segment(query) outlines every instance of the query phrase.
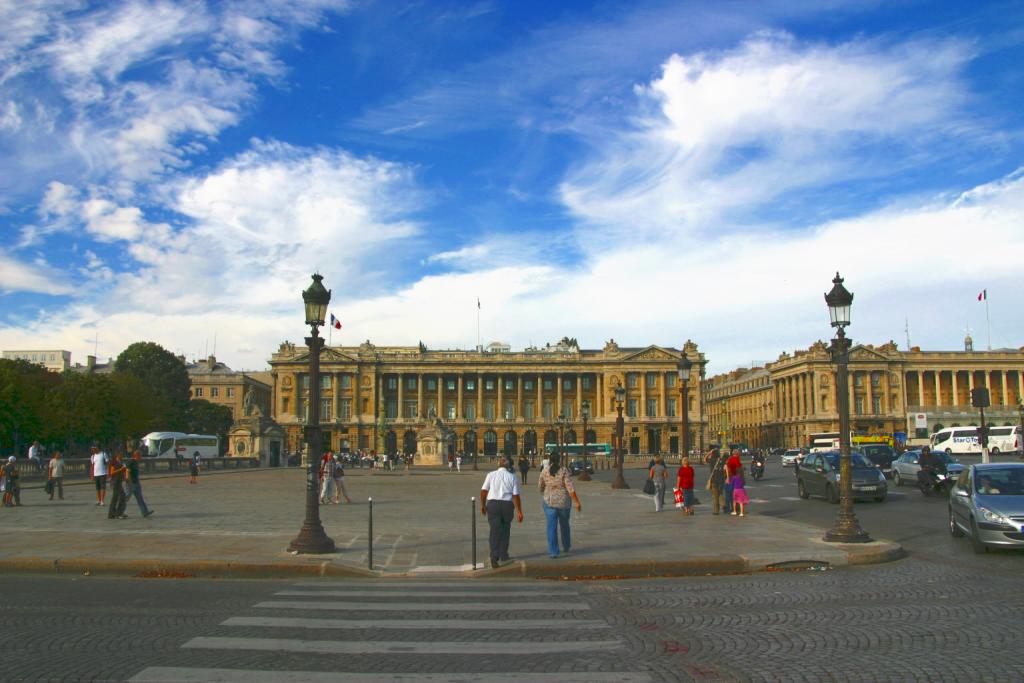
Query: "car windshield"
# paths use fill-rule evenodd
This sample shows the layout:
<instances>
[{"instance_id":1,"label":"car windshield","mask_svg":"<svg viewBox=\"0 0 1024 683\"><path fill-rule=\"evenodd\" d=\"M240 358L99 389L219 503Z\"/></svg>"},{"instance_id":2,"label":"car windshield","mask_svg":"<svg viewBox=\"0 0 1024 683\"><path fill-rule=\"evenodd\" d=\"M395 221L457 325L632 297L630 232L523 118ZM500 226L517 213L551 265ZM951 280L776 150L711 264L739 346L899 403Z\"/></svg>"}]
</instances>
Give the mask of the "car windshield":
<instances>
[{"instance_id":1,"label":"car windshield","mask_svg":"<svg viewBox=\"0 0 1024 683\"><path fill-rule=\"evenodd\" d=\"M975 484L975 492L982 495L1002 495L1019 496L1024 495L1024 469L1018 468L996 468L981 470L976 473Z\"/></svg>"},{"instance_id":2,"label":"car windshield","mask_svg":"<svg viewBox=\"0 0 1024 683\"><path fill-rule=\"evenodd\" d=\"M874 468L874 466L870 463L860 454L855 452L851 452L851 465L855 468ZM839 453L835 452L831 452L823 454L833 468L839 468Z\"/></svg>"}]
</instances>

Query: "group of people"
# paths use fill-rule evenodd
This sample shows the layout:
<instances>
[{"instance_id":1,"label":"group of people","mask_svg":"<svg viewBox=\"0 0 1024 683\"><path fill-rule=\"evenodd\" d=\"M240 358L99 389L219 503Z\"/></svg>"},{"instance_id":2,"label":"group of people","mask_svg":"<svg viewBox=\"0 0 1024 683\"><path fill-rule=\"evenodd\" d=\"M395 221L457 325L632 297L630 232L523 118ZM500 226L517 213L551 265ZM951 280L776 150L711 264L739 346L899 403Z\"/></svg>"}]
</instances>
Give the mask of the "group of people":
<instances>
[{"instance_id":1,"label":"group of people","mask_svg":"<svg viewBox=\"0 0 1024 683\"><path fill-rule=\"evenodd\" d=\"M320 488L320 494L319 499L321 504L338 504L342 495L347 503L351 503L345 483L344 463L339 456L329 450L322 456L319 470Z\"/></svg>"},{"instance_id":2,"label":"group of people","mask_svg":"<svg viewBox=\"0 0 1024 683\"><path fill-rule=\"evenodd\" d=\"M136 449L126 462L121 452L115 452L112 457L97 447L92 447L90 458L91 472L96 492L97 506L106 506L106 492L108 484L111 490L111 499L108 506L108 519L125 519L128 500L134 496L142 517L148 517L155 512L148 508L143 496L140 474L141 452ZM198 469L194 469L190 474L190 482L195 484L195 479L198 475ZM194 455L193 462L198 457Z\"/></svg>"},{"instance_id":3,"label":"group of people","mask_svg":"<svg viewBox=\"0 0 1024 683\"><path fill-rule=\"evenodd\" d=\"M745 516L745 507L751 501L745 489L745 480L740 453L737 449L729 455L727 451L713 449L709 452L707 460L710 470L705 489L710 492L712 500L712 514L718 515L725 511L734 516ZM675 480L675 490L679 491L677 501L684 515L693 516L696 503L695 487L696 473L687 456L683 456ZM650 463L648 475L654 485L655 512L661 512L664 508L665 497L669 472L663 457L659 456Z\"/></svg>"}]
</instances>

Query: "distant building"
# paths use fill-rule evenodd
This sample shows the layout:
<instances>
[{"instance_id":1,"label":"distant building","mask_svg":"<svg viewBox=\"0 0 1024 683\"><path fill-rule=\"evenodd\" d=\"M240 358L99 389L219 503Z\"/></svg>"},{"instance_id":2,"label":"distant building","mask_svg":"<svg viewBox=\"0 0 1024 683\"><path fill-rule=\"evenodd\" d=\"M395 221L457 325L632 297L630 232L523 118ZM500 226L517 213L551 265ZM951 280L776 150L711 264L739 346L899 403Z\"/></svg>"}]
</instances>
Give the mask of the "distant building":
<instances>
[{"instance_id":1,"label":"distant building","mask_svg":"<svg viewBox=\"0 0 1024 683\"><path fill-rule=\"evenodd\" d=\"M15 360L19 359L40 365L51 371L61 373L70 368L71 352L63 350L12 350L2 352L2 357L5 359Z\"/></svg>"},{"instance_id":2,"label":"distant building","mask_svg":"<svg viewBox=\"0 0 1024 683\"><path fill-rule=\"evenodd\" d=\"M70 368L73 372L89 374L107 374L113 372L114 366L114 362L110 359L105 363L101 363L97 362L97 357L92 355L88 355L86 365L76 363Z\"/></svg>"},{"instance_id":3,"label":"distant building","mask_svg":"<svg viewBox=\"0 0 1024 683\"><path fill-rule=\"evenodd\" d=\"M211 355L206 359L186 365L190 380L190 396L194 399L202 399L231 408L233 417L236 421L245 415L245 399L247 392L251 391L251 405L265 416L270 416L272 392L271 372L249 372L235 371Z\"/></svg>"}]
</instances>

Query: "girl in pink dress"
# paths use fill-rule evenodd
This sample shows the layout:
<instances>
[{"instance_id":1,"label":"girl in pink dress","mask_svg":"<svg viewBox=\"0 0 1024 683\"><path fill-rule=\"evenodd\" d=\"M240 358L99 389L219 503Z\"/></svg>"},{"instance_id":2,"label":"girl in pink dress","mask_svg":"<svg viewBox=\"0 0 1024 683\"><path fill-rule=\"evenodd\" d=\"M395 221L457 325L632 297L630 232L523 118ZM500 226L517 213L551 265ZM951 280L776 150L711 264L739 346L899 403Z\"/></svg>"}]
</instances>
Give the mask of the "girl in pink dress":
<instances>
[{"instance_id":1,"label":"girl in pink dress","mask_svg":"<svg viewBox=\"0 0 1024 683\"><path fill-rule=\"evenodd\" d=\"M732 493L733 503L734 509L731 513L731 515L745 516L745 505L751 501L744 487L745 483L741 468L729 480L733 488Z\"/></svg>"}]
</instances>

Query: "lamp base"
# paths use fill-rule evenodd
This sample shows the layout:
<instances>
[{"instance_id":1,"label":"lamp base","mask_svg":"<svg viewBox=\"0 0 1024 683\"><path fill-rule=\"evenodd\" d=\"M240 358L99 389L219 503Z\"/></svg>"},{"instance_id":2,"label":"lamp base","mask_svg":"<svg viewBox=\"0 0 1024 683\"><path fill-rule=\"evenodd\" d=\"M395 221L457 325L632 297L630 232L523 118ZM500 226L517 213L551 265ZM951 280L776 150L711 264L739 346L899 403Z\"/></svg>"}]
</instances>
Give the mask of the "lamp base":
<instances>
[{"instance_id":1,"label":"lamp base","mask_svg":"<svg viewBox=\"0 0 1024 683\"><path fill-rule=\"evenodd\" d=\"M834 543L866 543L874 541L869 534L860 527L859 522L855 514L852 513L848 514L840 512L837 517L833 527L827 532L823 538L824 541Z\"/></svg>"},{"instance_id":2,"label":"lamp base","mask_svg":"<svg viewBox=\"0 0 1024 683\"><path fill-rule=\"evenodd\" d=\"M301 554L324 554L336 552L335 542L327 536L321 524L317 521L313 523L308 522L304 523L297 537L291 541L288 547L289 552L293 552Z\"/></svg>"}]
</instances>

